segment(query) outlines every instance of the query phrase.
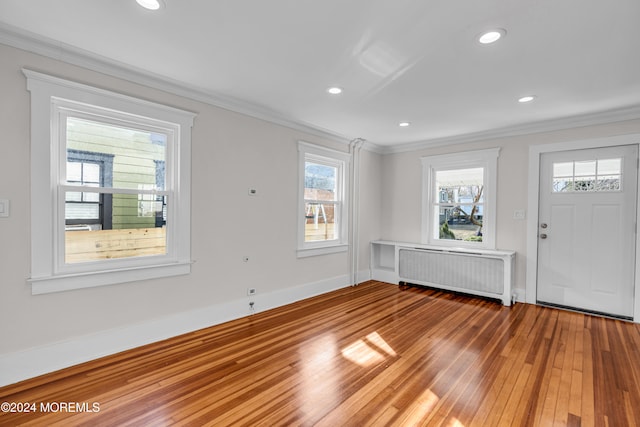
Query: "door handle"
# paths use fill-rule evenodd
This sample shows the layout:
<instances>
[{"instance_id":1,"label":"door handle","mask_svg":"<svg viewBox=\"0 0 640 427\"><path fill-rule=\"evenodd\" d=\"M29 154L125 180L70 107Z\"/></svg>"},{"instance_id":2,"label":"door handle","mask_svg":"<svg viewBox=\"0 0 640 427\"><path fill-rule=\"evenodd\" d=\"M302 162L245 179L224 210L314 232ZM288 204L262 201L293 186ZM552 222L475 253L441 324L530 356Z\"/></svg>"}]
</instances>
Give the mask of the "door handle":
<instances>
[{"instance_id":1,"label":"door handle","mask_svg":"<svg viewBox=\"0 0 640 427\"><path fill-rule=\"evenodd\" d=\"M540 234L540 239L546 239L548 237L547 234Z\"/></svg>"}]
</instances>

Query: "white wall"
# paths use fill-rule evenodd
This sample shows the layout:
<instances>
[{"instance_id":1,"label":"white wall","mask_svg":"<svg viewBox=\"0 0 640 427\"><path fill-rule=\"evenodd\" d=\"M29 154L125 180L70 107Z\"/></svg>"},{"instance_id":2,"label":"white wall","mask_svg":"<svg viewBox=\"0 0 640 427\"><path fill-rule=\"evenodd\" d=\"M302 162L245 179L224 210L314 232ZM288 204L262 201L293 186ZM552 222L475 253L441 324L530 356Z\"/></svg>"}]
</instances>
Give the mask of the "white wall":
<instances>
[{"instance_id":1,"label":"white wall","mask_svg":"<svg viewBox=\"0 0 640 427\"><path fill-rule=\"evenodd\" d=\"M11 216L0 221L0 385L149 341L248 314L247 286L258 289L256 303L259 310L348 284L349 253L296 259L297 145L298 139L346 151L346 144L298 131L9 47L0 44L0 197L11 200ZM28 283L30 250L29 209L29 96L22 71L23 67L199 113L193 129L192 190L192 255L195 262L190 275L44 295L32 296ZM525 294L526 222L512 219L514 210L527 208L528 147L534 145L640 132L640 120L440 147L383 156L362 150L360 170L359 268L364 278L369 264L369 241L381 238L402 241L420 241L421 156L501 146L498 176L497 248L510 249L518 251L516 286ZM256 188L260 195L249 198L247 189ZM245 254L251 261L242 263Z\"/></svg>"},{"instance_id":2,"label":"white wall","mask_svg":"<svg viewBox=\"0 0 640 427\"><path fill-rule=\"evenodd\" d=\"M604 125L588 126L566 130L503 138L449 146L443 146L383 156L383 163L382 238L386 240L420 242L421 234L421 165L420 158L424 156L473 150L496 147L501 147L498 163L497 226L496 249L516 250L516 287L520 298L524 301L526 269L526 220L513 220L514 210L527 210L528 187L529 147L534 145L581 140L618 135L640 133L640 120L632 120Z\"/></svg>"},{"instance_id":3,"label":"white wall","mask_svg":"<svg viewBox=\"0 0 640 427\"><path fill-rule=\"evenodd\" d=\"M0 386L7 371L25 368L14 365L33 360L43 368L4 378L4 383L83 360L72 353L93 357L145 342L249 313L247 287L257 287L256 310L260 310L349 284L349 255L344 253L297 259L296 255L297 173L297 141L302 140L344 151L349 149L345 143L323 138L115 78L0 44L0 130L0 197L11 200L11 216L0 220ZM195 112L192 144L192 255L194 262L191 275L34 296L26 280L30 276L29 138L30 102L22 67ZM360 227L360 270L368 271L368 241L379 237L380 217L381 156L371 152L361 151L361 209L364 215ZM102 347L92 353L85 348L88 342ZM258 196L248 197L248 188L257 188ZM55 359L49 366L39 358ZM241 259L246 255L251 259L247 264Z\"/></svg>"}]
</instances>

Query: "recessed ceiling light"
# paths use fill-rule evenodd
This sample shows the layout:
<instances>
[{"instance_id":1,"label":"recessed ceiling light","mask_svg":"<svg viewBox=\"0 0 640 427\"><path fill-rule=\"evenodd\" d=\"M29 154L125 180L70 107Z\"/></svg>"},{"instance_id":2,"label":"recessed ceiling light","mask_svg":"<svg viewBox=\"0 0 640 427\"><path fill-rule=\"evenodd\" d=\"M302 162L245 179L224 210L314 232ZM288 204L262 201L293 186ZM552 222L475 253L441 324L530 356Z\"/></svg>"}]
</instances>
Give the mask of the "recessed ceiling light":
<instances>
[{"instance_id":1,"label":"recessed ceiling light","mask_svg":"<svg viewBox=\"0 0 640 427\"><path fill-rule=\"evenodd\" d=\"M518 99L518 102L521 103L526 103L531 102L537 97L534 95L527 95L529 96L524 96Z\"/></svg>"},{"instance_id":2,"label":"recessed ceiling light","mask_svg":"<svg viewBox=\"0 0 640 427\"><path fill-rule=\"evenodd\" d=\"M331 87L327 89L327 91L329 94L336 95L341 94L343 91L343 89L339 87Z\"/></svg>"},{"instance_id":3,"label":"recessed ceiling light","mask_svg":"<svg viewBox=\"0 0 640 427\"><path fill-rule=\"evenodd\" d=\"M409 122L401 122L397 125L400 127L406 127L410 126L411 123Z\"/></svg>"},{"instance_id":4,"label":"recessed ceiling light","mask_svg":"<svg viewBox=\"0 0 640 427\"><path fill-rule=\"evenodd\" d=\"M147 9L152 10L156 10L160 9L163 5L162 0L136 0L137 3L141 6Z\"/></svg>"},{"instance_id":5,"label":"recessed ceiling light","mask_svg":"<svg viewBox=\"0 0 640 427\"><path fill-rule=\"evenodd\" d=\"M482 44L489 44L493 43L497 41L506 35L506 31L503 29L494 29L484 33L478 37L478 41Z\"/></svg>"}]
</instances>

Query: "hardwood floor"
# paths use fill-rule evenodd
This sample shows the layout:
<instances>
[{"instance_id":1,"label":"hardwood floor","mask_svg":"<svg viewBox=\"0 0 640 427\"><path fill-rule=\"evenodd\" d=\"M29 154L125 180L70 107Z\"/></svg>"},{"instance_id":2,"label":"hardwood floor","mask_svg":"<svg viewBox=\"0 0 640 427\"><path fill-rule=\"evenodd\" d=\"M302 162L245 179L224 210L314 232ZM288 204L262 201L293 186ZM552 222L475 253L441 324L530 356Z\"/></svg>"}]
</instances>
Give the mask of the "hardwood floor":
<instances>
[{"instance_id":1,"label":"hardwood floor","mask_svg":"<svg viewBox=\"0 0 640 427\"><path fill-rule=\"evenodd\" d=\"M640 423L640 325L524 304L506 307L490 301L431 290L370 282L115 355L0 389L0 402L36 403L36 413L0 413L0 425L54 425L128 426L170 425L323 426L411 425L440 426L630 426ZM100 410L96 412L54 411L66 402L79 403L73 410Z\"/></svg>"}]
</instances>

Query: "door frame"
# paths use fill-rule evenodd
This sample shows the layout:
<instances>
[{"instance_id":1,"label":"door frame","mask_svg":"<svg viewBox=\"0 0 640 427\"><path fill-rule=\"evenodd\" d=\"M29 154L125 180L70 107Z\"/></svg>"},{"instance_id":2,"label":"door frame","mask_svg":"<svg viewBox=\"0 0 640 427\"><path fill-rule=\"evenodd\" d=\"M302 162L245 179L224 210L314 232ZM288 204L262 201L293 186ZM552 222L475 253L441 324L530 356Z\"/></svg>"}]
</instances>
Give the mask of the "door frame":
<instances>
[{"instance_id":1,"label":"door frame","mask_svg":"<svg viewBox=\"0 0 640 427\"><path fill-rule=\"evenodd\" d=\"M529 147L528 196L528 210L526 230L527 239L526 248L527 255L526 260L525 303L537 304L538 239L540 180L540 160L542 154L562 151L609 147L620 145L638 145L640 151L640 134L630 134L617 136L535 145ZM634 292L634 302L633 319L634 323L640 323L640 232L636 232L636 254ZM640 224L640 194L637 199L636 224ZM640 193L640 172L638 178L638 192Z\"/></svg>"}]
</instances>

